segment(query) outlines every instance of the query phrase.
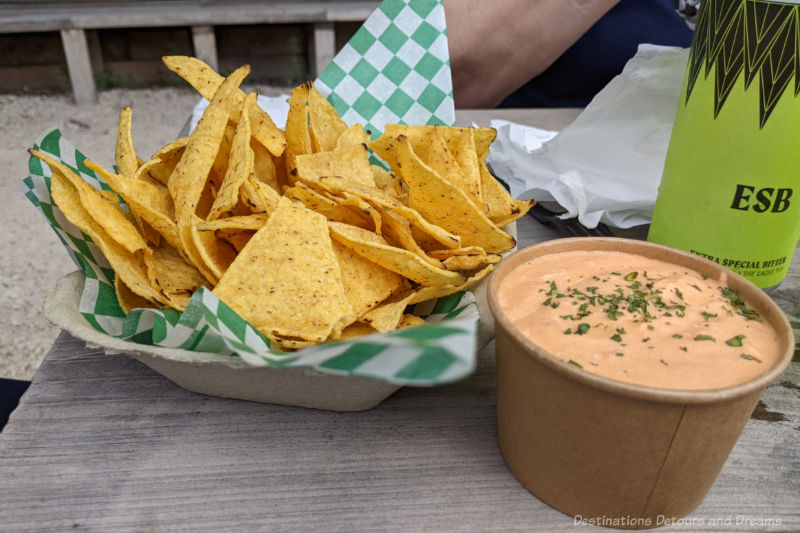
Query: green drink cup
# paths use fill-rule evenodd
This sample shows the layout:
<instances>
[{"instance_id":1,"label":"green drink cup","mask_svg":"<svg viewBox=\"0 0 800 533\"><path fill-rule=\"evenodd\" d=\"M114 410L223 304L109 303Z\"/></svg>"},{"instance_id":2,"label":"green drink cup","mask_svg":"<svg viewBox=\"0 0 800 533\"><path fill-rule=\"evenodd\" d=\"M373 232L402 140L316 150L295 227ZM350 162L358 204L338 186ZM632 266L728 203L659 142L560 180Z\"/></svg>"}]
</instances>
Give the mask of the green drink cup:
<instances>
[{"instance_id":1,"label":"green drink cup","mask_svg":"<svg viewBox=\"0 0 800 533\"><path fill-rule=\"evenodd\" d=\"M671 137L648 240L702 255L729 268L763 288L777 285L785 277L800 236L800 55L800 1L728 0L704 0L699 13L682 92Z\"/></svg>"}]
</instances>

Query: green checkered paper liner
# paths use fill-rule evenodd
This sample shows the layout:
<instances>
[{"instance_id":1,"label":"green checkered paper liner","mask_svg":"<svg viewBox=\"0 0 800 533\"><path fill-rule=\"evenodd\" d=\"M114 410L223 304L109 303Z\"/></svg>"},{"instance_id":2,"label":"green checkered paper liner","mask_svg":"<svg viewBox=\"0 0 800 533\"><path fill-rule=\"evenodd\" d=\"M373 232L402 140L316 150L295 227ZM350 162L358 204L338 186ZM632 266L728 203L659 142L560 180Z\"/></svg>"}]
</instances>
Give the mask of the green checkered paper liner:
<instances>
[{"instance_id":1,"label":"green checkered paper liner","mask_svg":"<svg viewBox=\"0 0 800 533\"><path fill-rule=\"evenodd\" d=\"M315 81L315 87L330 101L346 124L362 124L377 137L387 123L422 125L440 124L455 125L455 116L444 6L440 0L385 0L370 16Z\"/></svg>"}]
</instances>

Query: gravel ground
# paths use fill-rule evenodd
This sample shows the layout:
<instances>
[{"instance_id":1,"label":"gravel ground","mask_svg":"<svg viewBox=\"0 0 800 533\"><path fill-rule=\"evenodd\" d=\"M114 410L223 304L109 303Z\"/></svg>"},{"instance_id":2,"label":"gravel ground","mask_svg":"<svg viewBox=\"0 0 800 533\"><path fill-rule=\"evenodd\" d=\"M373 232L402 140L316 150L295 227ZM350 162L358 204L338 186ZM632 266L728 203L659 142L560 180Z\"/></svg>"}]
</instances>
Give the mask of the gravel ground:
<instances>
[{"instance_id":1,"label":"gravel ground","mask_svg":"<svg viewBox=\"0 0 800 533\"><path fill-rule=\"evenodd\" d=\"M176 137L200 97L191 89L165 88L137 90L116 90L100 92L97 105L76 106L69 95L24 96L0 94L0 251L0 300L4 303L0 315L0 377L30 379L60 331L43 316L42 308L44 299L59 277L76 269L63 246L44 219L22 194L18 183L28 175L26 151L40 134L57 125L65 137L88 157L106 166L113 164L118 116L121 109L128 106L133 108L132 132L137 152L147 156ZM249 87L262 94L275 95L287 92L287 88Z\"/></svg>"}]
</instances>

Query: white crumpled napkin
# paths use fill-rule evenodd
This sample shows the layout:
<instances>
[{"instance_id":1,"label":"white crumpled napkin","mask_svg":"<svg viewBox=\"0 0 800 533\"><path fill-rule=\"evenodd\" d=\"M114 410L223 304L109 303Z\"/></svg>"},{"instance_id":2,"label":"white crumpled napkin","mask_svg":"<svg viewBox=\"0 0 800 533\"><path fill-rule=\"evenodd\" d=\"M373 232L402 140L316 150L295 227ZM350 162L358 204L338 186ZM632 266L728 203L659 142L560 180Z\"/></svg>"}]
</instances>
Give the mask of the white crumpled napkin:
<instances>
[{"instance_id":1,"label":"white crumpled napkin","mask_svg":"<svg viewBox=\"0 0 800 533\"><path fill-rule=\"evenodd\" d=\"M688 49L643 44L625 67L590 103L572 124L557 134L504 121L494 120L491 125L499 131L488 160L494 173L508 183L515 197L536 199L542 201L554 200L567 210L565 217L577 216L586 227L594 227L600 222L623 228L650 223L688 58Z\"/></svg>"}]
</instances>

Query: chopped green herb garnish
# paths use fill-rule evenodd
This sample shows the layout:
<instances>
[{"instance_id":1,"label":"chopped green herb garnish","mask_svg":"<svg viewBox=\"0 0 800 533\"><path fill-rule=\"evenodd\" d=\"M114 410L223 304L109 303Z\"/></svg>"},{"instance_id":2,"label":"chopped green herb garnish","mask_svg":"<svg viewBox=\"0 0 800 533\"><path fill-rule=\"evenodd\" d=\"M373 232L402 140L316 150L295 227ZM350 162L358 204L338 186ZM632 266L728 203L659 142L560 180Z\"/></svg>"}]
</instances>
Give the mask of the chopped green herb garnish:
<instances>
[{"instance_id":1,"label":"chopped green herb garnish","mask_svg":"<svg viewBox=\"0 0 800 533\"><path fill-rule=\"evenodd\" d=\"M698 285L694 284L692 284L691 287L692 287L698 291L698 292L702 292L702 290Z\"/></svg>"},{"instance_id":2,"label":"chopped green herb garnish","mask_svg":"<svg viewBox=\"0 0 800 533\"><path fill-rule=\"evenodd\" d=\"M616 334L612 336L609 338L617 342L621 342L622 341L622 337L618 334Z\"/></svg>"},{"instance_id":3,"label":"chopped green herb garnish","mask_svg":"<svg viewBox=\"0 0 800 533\"><path fill-rule=\"evenodd\" d=\"M624 278L627 281L634 281L638 276L638 272L634 271L627 274Z\"/></svg>"},{"instance_id":4,"label":"chopped green herb garnish","mask_svg":"<svg viewBox=\"0 0 800 533\"><path fill-rule=\"evenodd\" d=\"M740 347L743 345L742 340L746 337L743 335L737 335L725 341L728 346L738 347Z\"/></svg>"},{"instance_id":5,"label":"chopped green herb garnish","mask_svg":"<svg viewBox=\"0 0 800 533\"><path fill-rule=\"evenodd\" d=\"M582 369L583 367L582 365L575 361L571 359L567 362L570 364Z\"/></svg>"},{"instance_id":6,"label":"chopped green herb garnish","mask_svg":"<svg viewBox=\"0 0 800 533\"><path fill-rule=\"evenodd\" d=\"M624 355L624 353L622 352L617 352L614 354L618 357L623 357Z\"/></svg>"},{"instance_id":7,"label":"chopped green herb garnish","mask_svg":"<svg viewBox=\"0 0 800 533\"><path fill-rule=\"evenodd\" d=\"M674 290L679 299L683 300L683 295L681 291L676 287Z\"/></svg>"},{"instance_id":8,"label":"chopped green herb garnish","mask_svg":"<svg viewBox=\"0 0 800 533\"><path fill-rule=\"evenodd\" d=\"M741 355L740 353L740 357L746 360L754 360L758 362L759 363L763 363L761 362L763 361L756 357L746 353L742 353Z\"/></svg>"},{"instance_id":9,"label":"chopped green herb garnish","mask_svg":"<svg viewBox=\"0 0 800 533\"><path fill-rule=\"evenodd\" d=\"M711 336L703 334L698 334L694 339L694 340L699 341L710 341L715 342L715 339Z\"/></svg>"},{"instance_id":10,"label":"chopped green herb garnish","mask_svg":"<svg viewBox=\"0 0 800 533\"><path fill-rule=\"evenodd\" d=\"M702 315L705 321L709 321L711 319L709 318L714 318L718 316L717 314L703 311L705 312L702 312Z\"/></svg>"},{"instance_id":11,"label":"chopped green herb garnish","mask_svg":"<svg viewBox=\"0 0 800 533\"><path fill-rule=\"evenodd\" d=\"M682 339L683 337L683 335L676 333L672 335L673 338L678 339Z\"/></svg>"},{"instance_id":12,"label":"chopped green herb garnish","mask_svg":"<svg viewBox=\"0 0 800 533\"><path fill-rule=\"evenodd\" d=\"M582 323L580 324L579 324L577 329L576 332L577 334L582 335L586 334L589 330L590 329L590 325L586 323Z\"/></svg>"},{"instance_id":13,"label":"chopped green herb garnish","mask_svg":"<svg viewBox=\"0 0 800 533\"><path fill-rule=\"evenodd\" d=\"M750 320L755 320L760 322L762 320L759 314L756 310L749 308L746 304L733 289L727 288L720 288L722 295L729 300L738 314Z\"/></svg>"}]
</instances>

